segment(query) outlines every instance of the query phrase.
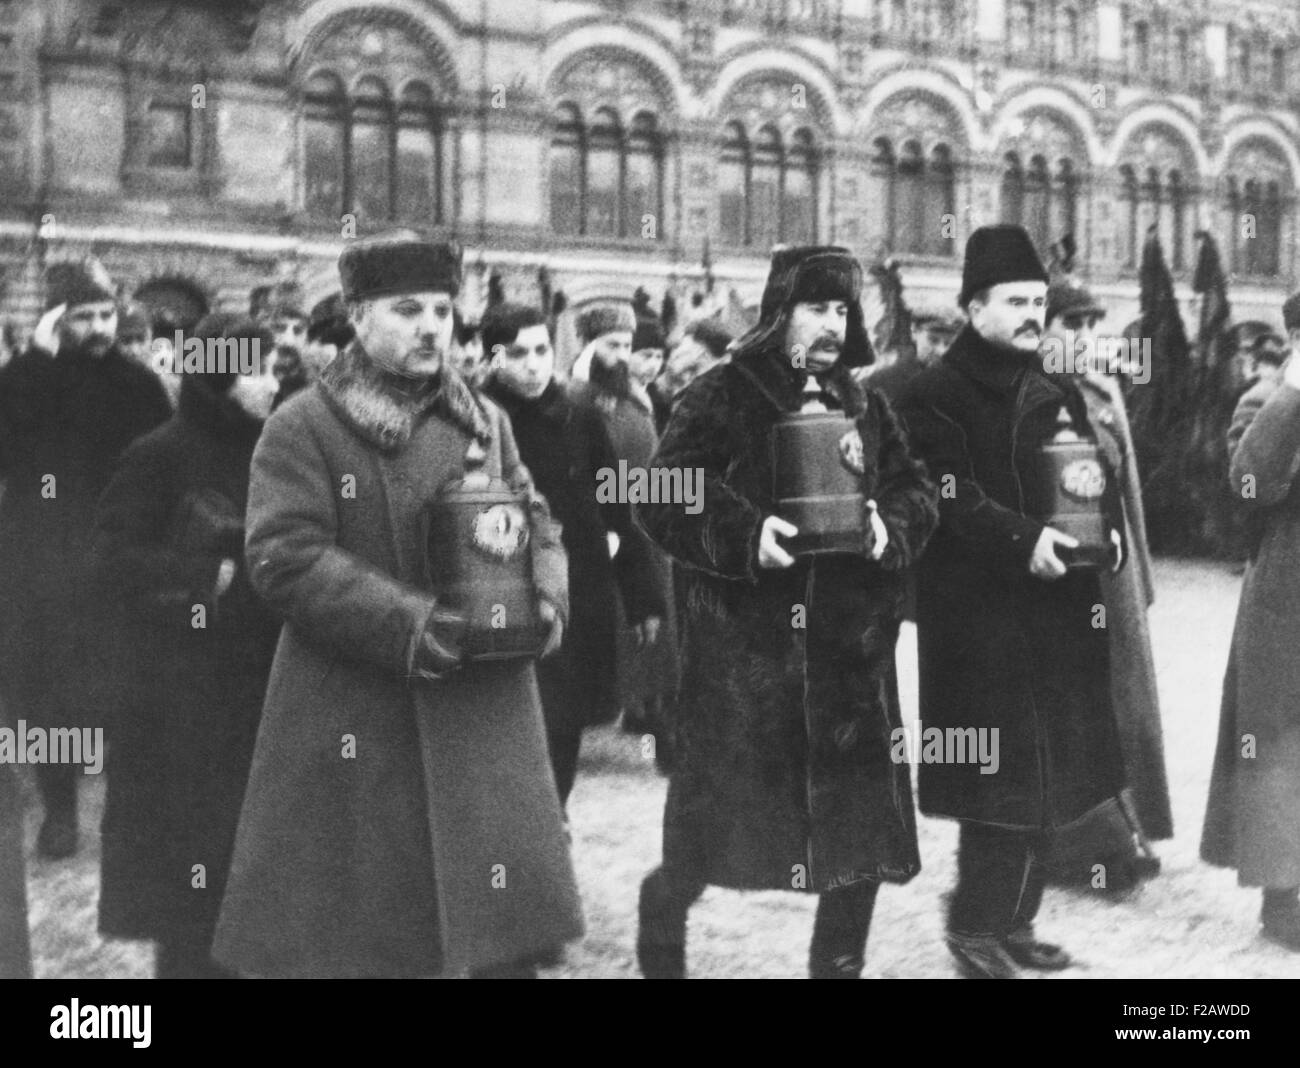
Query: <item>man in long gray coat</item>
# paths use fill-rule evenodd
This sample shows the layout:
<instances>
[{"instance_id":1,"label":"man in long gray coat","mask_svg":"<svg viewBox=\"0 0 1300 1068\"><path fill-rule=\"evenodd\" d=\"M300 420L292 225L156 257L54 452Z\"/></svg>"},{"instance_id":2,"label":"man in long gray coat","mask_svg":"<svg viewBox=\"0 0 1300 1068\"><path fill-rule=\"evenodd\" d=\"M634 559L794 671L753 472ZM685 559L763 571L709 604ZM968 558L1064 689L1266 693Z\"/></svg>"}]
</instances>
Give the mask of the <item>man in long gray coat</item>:
<instances>
[{"instance_id":1,"label":"man in long gray coat","mask_svg":"<svg viewBox=\"0 0 1300 1068\"><path fill-rule=\"evenodd\" d=\"M531 554L535 585L554 650L567 612L566 564L558 529L521 462L508 421L496 406L474 395L446 362L460 274L459 248L398 233L355 241L339 257L343 290L357 337L313 383L280 408L268 422L252 460L245 553L253 586L286 621L274 662L213 952L215 960L246 975L294 977L409 977L442 974L529 976L534 961L582 933L580 910L547 750L533 663L524 659L464 663L459 653L465 621L443 607L425 579L444 546L426 547L428 506L440 489L467 469L481 470L529 496Z\"/></svg>"},{"instance_id":2,"label":"man in long gray coat","mask_svg":"<svg viewBox=\"0 0 1300 1068\"><path fill-rule=\"evenodd\" d=\"M1239 401L1229 434L1230 477L1233 490L1254 521L1252 554L1243 584L1222 696L1220 727L1201 846L1201 857L1213 865L1236 868L1240 885L1262 888L1261 925L1265 938L1300 952L1300 720L1295 713L1300 686L1300 659L1295 655L1300 633L1300 360L1294 355L1300 345L1300 296L1298 292L1285 303L1283 313L1292 353L1280 381L1261 380Z\"/></svg>"}]
</instances>

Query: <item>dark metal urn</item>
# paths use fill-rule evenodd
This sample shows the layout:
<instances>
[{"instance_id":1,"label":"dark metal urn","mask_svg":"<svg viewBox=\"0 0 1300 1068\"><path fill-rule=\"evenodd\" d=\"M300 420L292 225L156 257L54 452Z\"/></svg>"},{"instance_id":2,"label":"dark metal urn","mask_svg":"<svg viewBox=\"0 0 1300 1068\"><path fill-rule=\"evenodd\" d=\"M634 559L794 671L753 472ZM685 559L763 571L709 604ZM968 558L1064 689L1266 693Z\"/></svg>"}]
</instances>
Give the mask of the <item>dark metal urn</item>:
<instances>
[{"instance_id":1,"label":"dark metal urn","mask_svg":"<svg viewBox=\"0 0 1300 1068\"><path fill-rule=\"evenodd\" d=\"M831 553L863 554L866 542L862 472L862 444L854 421L842 412L827 410L811 376L801 411L781 415L771 433L773 481L778 514L798 528L800 534L784 540L783 547L794 556Z\"/></svg>"},{"instance_id":2,"label":"dark metal urn","mask_svg":"<svg viewBox=\"0 0 1300 1068\"><path fill-rule=\"evenodd\" d=\"M466 615L468 622L462 645L467 661L536 657L540 651L550 628L540 620L534 583L528 501L504 482L477 471L444 485L428 510L427 555L431 585L442 604Z\"/></svg>"},{"instance_id":3,"label":"dark metal urn","mask_svg":"<svg viewBox=\"0 0 1300 1068\"><path fill-rule=\"evenodd\" d=\"M1074 549L1058 548L1058 555L1070 569L1103 568L1113 563L1115 551L1110 538L1110 526L1103 507L1103 497L1110 477L1106 460L1095 440L1081 435L1074 429L1068 411L1063 406L1058 417L1058 428L1053 437L1043 444L1037 456L1033 480L1026 487L1027 513L1078 540L1079 546Z\"/></svg>"}]
</instances>

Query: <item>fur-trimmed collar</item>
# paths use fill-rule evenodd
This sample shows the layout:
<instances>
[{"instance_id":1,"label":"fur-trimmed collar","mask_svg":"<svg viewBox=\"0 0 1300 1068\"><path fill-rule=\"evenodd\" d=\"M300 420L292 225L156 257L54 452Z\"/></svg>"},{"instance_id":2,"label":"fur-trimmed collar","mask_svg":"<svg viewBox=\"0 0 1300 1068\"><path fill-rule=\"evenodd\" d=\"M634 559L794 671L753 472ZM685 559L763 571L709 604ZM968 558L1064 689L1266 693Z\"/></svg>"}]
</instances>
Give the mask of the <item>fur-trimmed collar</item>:
<instances>
[{"instance_id":1,"label":"fur-trimmed collar","mask_svg":"<svg viewBox=\"0 0 1300 1068\"><path fill-rule=\"evenodd\" d=\"M420 417L430 411L445 418L485 446L492 438L492 425L485 409L459 375L447 365L443 367L438 378L413 389L410 383L376 366L357 341L353 341L322 371L319 382L324 396L339 416L363 439L385 451L398 451L408 442Z\"/></svg>"}]
</instances>

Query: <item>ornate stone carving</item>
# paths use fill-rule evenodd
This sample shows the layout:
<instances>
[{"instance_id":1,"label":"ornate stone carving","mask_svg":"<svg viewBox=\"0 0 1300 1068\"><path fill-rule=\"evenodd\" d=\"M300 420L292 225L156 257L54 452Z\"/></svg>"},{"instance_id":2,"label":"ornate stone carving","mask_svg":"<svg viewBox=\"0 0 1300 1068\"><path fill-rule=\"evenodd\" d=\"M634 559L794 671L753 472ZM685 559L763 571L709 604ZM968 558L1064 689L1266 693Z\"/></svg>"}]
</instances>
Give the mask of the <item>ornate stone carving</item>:
<instances>
[{"instance_id":1,"label":"ornate stone carving","mask_svg":"<svg viewBox=\"0 0 1300 1068\"><path fill-rule=\"evenodd\" d=\"M963 127L959 117L947 102L927 92L900 92L892 96L877 109L871 120L869 133L872 139L887 137L895 147L907 140L918 140L926 154L937 144L966 148Z\"/></svg>"},{"instance_id":2,"label":"ornate stone carving","mask_svg":"<svg viewBox=\"0 0 1300 1068\"><path fill-rule=\"evenodd\" d=\"M1132 132L1126 141L1119 156L1120 164L1131 166L1140 180L1150 169L1163 176L1176 169L1187 181L1196 175L1195 156L1181 135L1172 128L1162 123L1146 123Z\"/></svg>"},{"instance_id":3,"label":"ornate stone carving","mask_svg":"<svg viewBox=\"0 0 1300 1068\"><path fill-rule=\"evenodd\" d=\"M720 110L720 118L738 120L751 132L766 124L774 124L783 135L801 127L828 128L830 124L823 102L810 85L793 74L782 75L770 72L745 78L730 91Z\"/></svg>"},{"instance_id":4,"label":"ornate stone carving","mask_svg":"<svg viewBox=\"0 0 1300 1068\"><path fill-rule=\"evenodd\" d=\"M596 48L581 53L564 66L553 81L550 96L552 100L568 100L577 104L585 115L598 106L613 107L626 122L639 111L648 111L660 115L670 110L672 97L661 75L640 58L617 48Z\"/></svg>"},{"instance_id":5,"label":"ornate stone carving","mask_svg":"<svg viewBox=\"0 0 1300 1068\"><path fill-rule=\"evenodd\" d=\"M1039 154L1051 162L1069 158L1078 168L1087 160L1086 142L1080 132L1056 112L1045 108L1031 108L1003 122L1007 131L1000 144L1000 155L1013 150L1023 161Z\"/></svg>"}]
</instances>

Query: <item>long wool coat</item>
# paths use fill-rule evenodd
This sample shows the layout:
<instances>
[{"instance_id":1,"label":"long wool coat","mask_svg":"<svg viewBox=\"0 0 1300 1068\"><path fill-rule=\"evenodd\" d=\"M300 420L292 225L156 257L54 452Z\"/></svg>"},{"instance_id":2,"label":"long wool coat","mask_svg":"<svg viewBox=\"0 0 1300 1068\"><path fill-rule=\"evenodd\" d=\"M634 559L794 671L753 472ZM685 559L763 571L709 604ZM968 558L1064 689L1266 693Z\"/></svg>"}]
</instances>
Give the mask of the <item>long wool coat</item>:
<instances>
[{"instance_id":1,"label":"long wool coat","mask_svg":"<svg viewBox=\"0 0 1300 1068\"><path fill-rule=\"evenodd\" d=\"M24 852L24 811L16 767L0 762L0 979L28 979L32 977ZM4 709L0 704L0 727L14 728Z\"/></svg>"},{"instance_id":2,"label":"long wool coat","mask_svg":"<svg viewBox=\"0 0 1300 1068\"><path fill-rule=\"evenodd\" d=\"M617 468L617 460L600 414L593 406L569 395L553 380L540 397L527 402L490 379L483 389L508 415L518 447L539 492L545 496L553 517L562 524L570 594L570 621L561 651L537 665L547 723L559 734L608 721L616 716L616 636L620 623L619 594L630 622L664 613L663 597L651 578L646 539L632 526L631 509L625 502L598 503L596 492L598 471ZM606 531L616 531L622 544L618 556L610 560Z\"/></svg>"},{"instance_id":3,"label":"long wool coat","mask_svg":"<svg viewBox=\"0 0 1300 1068\"><path fill-rule=\"evenodd\" d=\"M432 411L400 402L355 342L311 385L271 415L254 455L249 497L247 559L255 589L284 617L214 947L215 959L245 974L296 977L403 977L450 973L528 958L581 935L580 909L547 748L533 664L526 660L479 662L433 681L411 675L414 651L436 600L427 588L423 514L438 489L465 469L472 441L485 453L484 470L531 493L532 555L537 590L566 616L565 559L558 532L532 487L504 415L446 370Z\"/></svg>"},{"instance_id":4,"label":"long wool coat","mask_svg":"<svg viewBox=\"0 0 1300 1068\"><path fill-rule=\"evenodd\" d=\"M1055 433L1059 409L1065 404L1078 428L1089 428L1084 402L1073 383L995 350L967 326L937 366L925 369L908 386L899 405L912 446L940 485L940 526L917 570L920 715L922 728L998 730L999 769L983 775L977 762L922 763L919 775L921 809L925 814L1028 829L1051 829L1070 823L1118 794L1125 781L1110 687L1108 634L1093 624L1096 606L1104 603L1098 573L1078 569L1053 582L1031 576L1027 566L1044 523L1025 514L1024 484L1031 478L1038 447ZM1116 530L1121 522L1113 474L1108 480L1106 507Z\"/></svg>"},{"instance_id":5,"label":"long wool coat","mask_svg":"<svg viewBox=\"0 0 1300 1068\"><path fill-rule=\"evenodd\" d=\"M671 777L664 820L664 865L701 881L735 888L820 890L866 877L906 883L920 868L908 766L890 760L891 734L901 726L893 656L903 603L902 570L920 553L937 519L935 488L912 455L883 397L856 384L843 366L835 368L831 385L863 441L863 494L876 499L890 538L880 562L848 553L799 558L789 569L760 569L757 557L760 526L776 510L769 433L780 414L799 410L806 375L761 346L701 375L681 394L653 462L659 466L703 469L703 512L692 516L679 504L638 505L635 511L650 536L683 566L685 586L683 682L678 710L677 762Z\"/></svg>"},{"instance_id":6,"label":"long wool coat","mask_svg":"<svg viewBox=\"0 0 1300 1068\"><path fill-rule=\"evenodd\" d=\"M109 762L99 911L101 932L122 937L211 941L225 882L280 623L253 592L243 562L243 517L247 501L249 465L261 426L227 395L218 395L196 378L185 378L177 415L128 449L100 502L95 533L95 560L105 594L123 605L125 657ZM214 603L212 592L223 557L239 562L230 588ZM192 519L199 495L231 518L219 523ZM195 627L194 605L203 605L203 627ZM192 870L202 864L201 880Z\"/></svg>"},{"instance_id":7,"label":"long wool coat","mask_svg":"<svg viewBox=\"0 0 1300 1068\"><path fill-rule=\"evenodd\" d=\"M1140 475L1125 406L1114 379L1091 374L1078 379L1098 441L1118 478L1124 517L1124 538L1129 564L1115 573L1105 571L1101 576L1103 598L1107 608L1112 689L1129 793L1145 836L1156 841L1173 837L1173 822L1164 753L1162 724L1148 616L1155 594L1151 557L1147 538Z\"/></svg>"},{"instance_id":8,"label":"long wool coat","mask_svg":"<svg viewBox=\"0 0 1300 1068\"><path fill-rule=\"evenodd\" d=\"M34 348L0 370L0 475L7 484L0 512L0 684L10 699L12 715L45 726L86 725L85 715L105 712L114 688L115 630L93 589L88 566L95 507L124 448L171 416L171 407L158 377L114 348L98 359L65 354L54 358Z\"/></svg>"},{"instance_id":9,"label":"long wool coat","mask_svg":"<svg viewBox=\"0 0 1300 1068\"><path fill-rule=\"evenodd\" d=\"M619 558L627 554L643 572L643 581L652 588L655 602L661 625L656 642L643 646L633 628L639 620L623 602L624 621L617 633L618 706L637 711L649 699L675 696L680 682L676 614L672 604L672 572L670 559L637 529L620 539ZM653 407L648 394L608 389L601 363L593 360L590 381L570 383L570 392L579 403L592 404L601 415L607 428L615 461L624 460L630 468L650 468L659 440Z\"/></svg>"},{"instance_id":10,"label":"long wool coat","mask_svg":"<svg viewBox=\"0 0 1300 1068\"><path fill-rule=\"evenodd\" d=\"M1241 885L1277 888L1300 886L1300 656L1296 655L1300 640L1300 391L1286 384L1261 383L1249 391L1238 404L1229 438L1231 487L1244 508L1257 517L1260 540L1243 582L1222 698L1219 734L1201 846L1201 858L1214 865L1236 868Z\"/></svg>"}]
</instances>

